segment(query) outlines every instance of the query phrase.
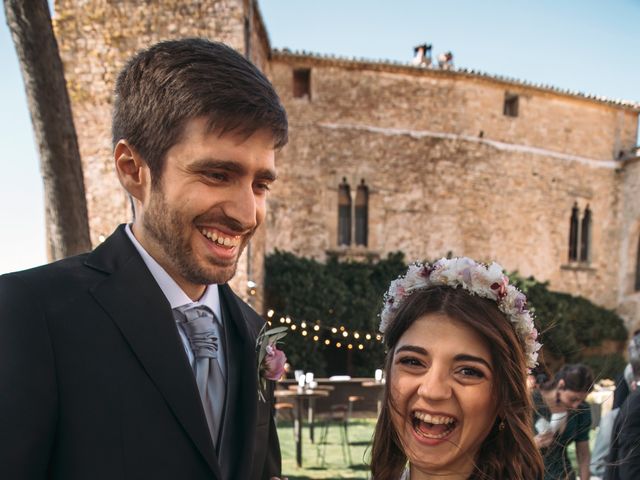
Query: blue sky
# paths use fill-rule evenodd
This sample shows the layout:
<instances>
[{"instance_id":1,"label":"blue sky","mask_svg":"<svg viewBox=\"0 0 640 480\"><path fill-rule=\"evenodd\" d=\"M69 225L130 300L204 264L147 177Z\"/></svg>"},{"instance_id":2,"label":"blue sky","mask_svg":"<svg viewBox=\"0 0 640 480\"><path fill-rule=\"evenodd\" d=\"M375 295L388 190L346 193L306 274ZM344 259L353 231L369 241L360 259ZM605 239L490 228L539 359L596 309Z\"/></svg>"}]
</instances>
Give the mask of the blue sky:
<instances>
[{"instance_id":1,"label":"blue sky","mask_svg":"<svg viewBox=\"0 0 640 480\"><path fill-rule=\"evenodd\" d=\"M454 63L458 66L605 96L640 101L640 0L613 0L606 2L591 0L485 0L457 0L439 1L397 0L393 2L381 0L258 0L273 47L353 57L407 61L411 59L413 46L426 42L433 44L434 55L449 50L454 53ZM4 11L0 8L0 60L3 72L0 78L0 142L3 147L0 181L0 251L0 273L33 266L45 262L44 208L41 176L21 77L13 45L5 22Z\"/></svg>"}]
</instances>

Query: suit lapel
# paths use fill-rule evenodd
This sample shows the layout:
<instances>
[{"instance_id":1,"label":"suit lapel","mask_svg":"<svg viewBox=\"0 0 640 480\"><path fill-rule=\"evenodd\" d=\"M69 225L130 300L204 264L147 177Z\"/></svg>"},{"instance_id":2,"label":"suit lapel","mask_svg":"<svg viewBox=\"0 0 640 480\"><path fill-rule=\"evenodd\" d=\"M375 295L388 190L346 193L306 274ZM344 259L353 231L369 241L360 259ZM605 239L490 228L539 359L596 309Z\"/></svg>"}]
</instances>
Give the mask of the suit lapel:
<instances>
[{"instance_id":1,"label":"suit lapel","mask_svg":"<svg viewBox=\"0 0 640 480\"><path fill-rule=\"evenodd\" d=\"M221 461L226 462L222 469L229 474L233 471L235 465L237 469L236 474L227 478L249 478L252 462L247 460L253 457L257 407L255 338L256 334L249 331L249 324L238 304L235 296L228 285L219 285L221 305L224 318L228 357L228 386L226 399L220 456Z\"/></svg>"},{"instance_id":2,"label":"suit lapel","mask_svg":"<svg viewBox=\"0 0 640 480\"><path fill-rule=\"evenodd\" d=\"M114 321L141 364L169 406L174 415L214 473L216 478L222 478L202 407L194 377L179 336L169 303L121 227L116 233L90 255L86 263L89 267L101 269L111 274L91 291L92 295Z\"/></svg>"}]
</instances>

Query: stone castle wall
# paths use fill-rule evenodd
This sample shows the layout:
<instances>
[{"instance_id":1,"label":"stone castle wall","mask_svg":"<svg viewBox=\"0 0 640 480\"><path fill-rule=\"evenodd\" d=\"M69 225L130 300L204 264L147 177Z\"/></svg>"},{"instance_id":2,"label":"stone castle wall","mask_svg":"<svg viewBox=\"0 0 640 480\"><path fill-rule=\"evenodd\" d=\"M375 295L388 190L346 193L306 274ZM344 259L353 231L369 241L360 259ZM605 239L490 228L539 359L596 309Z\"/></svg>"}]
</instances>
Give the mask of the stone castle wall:
<instances>
[{"instance_id":1,"label":"stone castle wall","mask_svg":"<svg viewBox=\"0 0 640 480\"><path fill-rule=\"evenodd\" d=\"M638 171L624 171L625 162L614 160L619 149L631 150L637 135L637 111L525 87L516 87L446 73L406 68L396 72L379 71L380 67L356 69L352 65L279 53L271 64L272 77L290 115L292 140L279 157L279 181L271 199L267 251L277 248L322 259L327 252L341 252L347 255L385 254L401 249L409 260L436 258L450 253L488 260L498 260L506 269L550 281L552 288L581 295L610 308L619 306L621 287L618 273L623 264L622 216L640 219L640 202L633 197L633 185L623 197L622 178L637 179ZM363 178L370 189L369 212L369 247L365 252L337 247L337 187L345 176L353 191ZM584 263L568 262L569 220L575 201L582 212L588 205L593 215L590 262ZM292 97L292 69L311 68L311 99ZM502 110L505 91L520 94L519 117L504 117ZM638 211L632 213L623 203L633 203Z\"/></svg>"}]
</instances>

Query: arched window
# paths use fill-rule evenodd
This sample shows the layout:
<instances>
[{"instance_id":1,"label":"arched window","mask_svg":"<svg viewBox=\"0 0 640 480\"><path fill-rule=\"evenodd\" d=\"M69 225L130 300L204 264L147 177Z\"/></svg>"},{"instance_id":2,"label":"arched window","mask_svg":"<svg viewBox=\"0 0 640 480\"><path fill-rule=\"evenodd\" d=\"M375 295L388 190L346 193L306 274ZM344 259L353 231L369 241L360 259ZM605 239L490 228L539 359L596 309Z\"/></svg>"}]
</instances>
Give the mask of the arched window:
<instances>
[{"instance_id":1,"label":"arched window","mask_svg":"<svg viewBox=\"0 0 640 480\"><path fill-rule=\"evenodd\" d=\"M342 182L338 188L338 245L351 245L351 234L352 216L351 218L352 205L350 187L345 178L344 177Z\"/></svg>"},{"instance_id":2,"label":"arched window","mask_svg":"<svg viewBox=\"0 0 640 480\"><path fill-rule=\"evenodd\" d=\"M580 246L580 261L584 262L588 262L590 258L591 229L592 217L591 210L587 204L583 217L581 225Z\"/></svg>"},{"instance_id":3,"label":"arched window","mask_svg":"<svg viewBox=\"0 0 640 480\"><path fill-rule=\"evenodd\" d=\"M359 246L367 246L368 242L368 200L369 194L368 189L363 178L360 185L357 188L355 203L355 243Z\"/></svg>"},{"instance_id":4,"label":"arched window","mask_svg":"<svg viewBox=\"0 0 640 480\"><path fill-rule=\"evenodd\" d=\"M640 239L639 237L638 245L636 262L635 283L635 291L640 291Z\"/></svg>"},{"instance_id":5,"label":"arched window","mask_svg":"<svg viewBox=\"0 0 640 480\"><path fill-rule=\"evenodd\" d=\"M578 240L579 218L579 212L577 202L575 202L571 212L570 222L569 241L569 261L577 261L578 257Z\"/></svg>"}]
</instances>

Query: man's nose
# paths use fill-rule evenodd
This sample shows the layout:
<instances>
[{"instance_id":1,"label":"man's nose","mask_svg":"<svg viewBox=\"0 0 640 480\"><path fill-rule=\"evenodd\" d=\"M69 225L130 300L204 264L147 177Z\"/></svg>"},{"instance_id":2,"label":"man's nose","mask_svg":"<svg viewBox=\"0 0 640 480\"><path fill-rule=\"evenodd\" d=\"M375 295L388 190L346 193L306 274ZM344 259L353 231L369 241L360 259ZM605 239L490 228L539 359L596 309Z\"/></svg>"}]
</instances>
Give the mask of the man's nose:
<instances>
[{"instance_id":1,"label":"man's nose","mask_svg":"<svg viewBox=\"0 0 640 480\"><path fill-rule=\"evenodd\" d=\"M236 221L245 230L254 229L257 225L257 199L252 184L245 185L244 182L235 186L229 193L229 197L224 204L224 213L230 218Z\"/></svg>"}]
</instances>

